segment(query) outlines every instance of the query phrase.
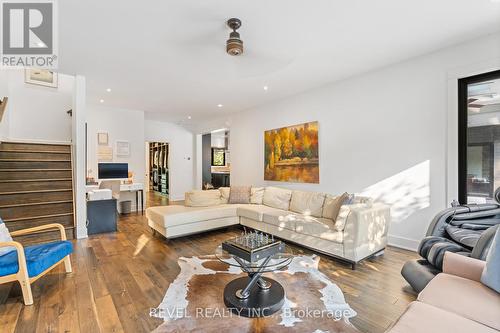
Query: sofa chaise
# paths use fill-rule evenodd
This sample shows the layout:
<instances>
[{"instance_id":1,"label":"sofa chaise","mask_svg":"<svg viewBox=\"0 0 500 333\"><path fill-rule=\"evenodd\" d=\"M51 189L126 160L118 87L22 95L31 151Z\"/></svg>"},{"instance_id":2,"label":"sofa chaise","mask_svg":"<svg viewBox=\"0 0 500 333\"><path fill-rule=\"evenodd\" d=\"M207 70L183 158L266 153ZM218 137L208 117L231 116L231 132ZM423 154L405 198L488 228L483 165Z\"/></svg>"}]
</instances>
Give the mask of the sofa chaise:
<instances>
[{"instance_id":1,"label":"sofa chaise","mask_svg":"<svg viewBox=\"0 0 500 333\"><path fill-rule=\"evenodd\" d=\"M356 264L362 260L383 251L386 245L388 228L390 221L390 209L386 204L372 202L369 198L354 196L349 203L343 204L337 210L338 215L334 217L335 203L338 197L315 192L295 191L275 187L251 188L250 204L229 204L229 188L205 191L193 191L186 193L184 205L178 205L151 207L145 211L150 228L169 239L238 224L267 233L350 263L354 270Z\"/></svg>"}]
</instances>

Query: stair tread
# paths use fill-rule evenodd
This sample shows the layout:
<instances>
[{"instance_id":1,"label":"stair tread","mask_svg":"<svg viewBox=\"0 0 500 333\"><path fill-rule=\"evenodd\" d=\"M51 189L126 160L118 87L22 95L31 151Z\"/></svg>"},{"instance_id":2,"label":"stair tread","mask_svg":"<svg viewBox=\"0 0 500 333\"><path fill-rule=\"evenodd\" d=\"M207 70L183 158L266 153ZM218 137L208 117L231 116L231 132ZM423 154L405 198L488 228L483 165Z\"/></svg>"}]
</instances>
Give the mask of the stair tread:
<instances>
[{"instance_id":1,"label":"stair tread","mask_svg":"<svg viewBox=\"0 0 500 333\"><path fill-rule=\"evenodd\" d=\"M8 144L27 145L40 145L59 146L71 146L71 143L60 143L42 142L26 142L14 141L2 140L0 144Z\"/></svg>"},{"instance_id":2,"label":"stair tread","mask_svg":"<svg viewBox=\"0 0 500 333\"><path fill-rule=\"evenodd\" d=\"M0 209L5 208L17 207L24 206L46 205L53 204L67 203L71 203L74 201L72 200L61 200L59 201L48 201L42 202L24 203L14 204L4 205L0 205Z\"/></svg>"},{"instance_id":3,"label":"stair tread","mask_svg":"<svg viewBox=\"0 0 500 333\"><path fill-rule=\"evenodd\" d=\"M71 162L71 160L69 159L27 159L19 158L17 159L0 159L0 163L1 161L8 162Z\"/></svg>"},{"instance_id":4,"label":"stair tread","mask_svg":"<svg viewBox=\"0 0 500 333\"><path fill-rule=\"evenodd\" d=\"M75 228L74 211L72 155L72 143L30 142L2 141L0 145L0 208L6 218L3 220L14 229L23 229L55 221L59 222L64 225L68 239L73 238ZM32 234L18 237L24 239L29 242L33 241L58 238L59 230L42 230Z\"/></svg>"},{"instance_id":5,"label":"stair tread","mask_svg":"<svg viewBox=\"0 0 500 333\"><path fill-rule=\"evenodd\" d=\"M27 217L18 218L10 219L5 219L2 221L7 222L12 222L19 221L36 219L43 218L51 217L66 216L73 215L73 212L69 213L53 214L46 215L42 215Z\"/></svg>"},{"instance_id":6,"label":"stair tread","mask_svg":"<svg viewBox=\"0 0 500 333\"><path fill-rule=\"evenodd\" d=\"M64 168L60 169L0 169L0 172L16 172L23 171L21 172L45 171L70 171L73 169L67 168Z\"/></svg>"},{"instance_id":7,"label":"stair tread","mask_svg":"<svg viewBox=\"0 0 500 333\"><path fill-rule=\"evenodd\" d=\"M44 193L51 192L68 191L72 191L71 187L67 189L60 189L42 190L24 191L16 191L4 192L0 192L0 195L20 194L31 193Z\"/></svg>"},{"instance_id":8,"label":"stair tread","mask_svg":"<svg viewBox=\"0 0 500 333\"><path fill-rule=\"evenodd\" d=\"M33 182L52 181L69 181L73 179L71 178L54 178L50 179L31 179L5 180L0 180L0 183L4 183L21 182Z\"/></svg>"},{"instance_id":9,"label":"stair tread","mask_svg":"<svg viewBox=\"0 0 500 333\"><path fill-rule=\"evenodd\" d=\"M46 153L65 154L69 154L72 152L68 151L49 150L31 150L13 149L4 149L0 148L0 152L5 152L24 153Z\"/></svg>"}]
</instances>

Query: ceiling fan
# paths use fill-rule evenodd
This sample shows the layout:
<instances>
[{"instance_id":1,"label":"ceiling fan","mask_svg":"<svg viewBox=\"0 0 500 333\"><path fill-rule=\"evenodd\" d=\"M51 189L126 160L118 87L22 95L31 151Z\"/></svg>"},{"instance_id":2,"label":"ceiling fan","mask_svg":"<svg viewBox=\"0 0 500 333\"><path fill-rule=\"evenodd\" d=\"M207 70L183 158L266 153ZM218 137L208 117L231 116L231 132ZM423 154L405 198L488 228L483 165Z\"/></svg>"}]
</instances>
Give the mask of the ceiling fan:
<instances>
[{"instance_id":1,"label":"ceiling fan","mask_svg":"<svg viewBox=\"0 0 500 333\"><path fill-rule=\"evenodd\" d=\"M234 56L238 56L243 54L243 41L241 40L240 35L236 30L241 27L241 20L237 18L230 18L226 23L228 27L234 30L230 33L229 38L226 42L226 51L229 55Z\"/></svg>"}]
</instances>

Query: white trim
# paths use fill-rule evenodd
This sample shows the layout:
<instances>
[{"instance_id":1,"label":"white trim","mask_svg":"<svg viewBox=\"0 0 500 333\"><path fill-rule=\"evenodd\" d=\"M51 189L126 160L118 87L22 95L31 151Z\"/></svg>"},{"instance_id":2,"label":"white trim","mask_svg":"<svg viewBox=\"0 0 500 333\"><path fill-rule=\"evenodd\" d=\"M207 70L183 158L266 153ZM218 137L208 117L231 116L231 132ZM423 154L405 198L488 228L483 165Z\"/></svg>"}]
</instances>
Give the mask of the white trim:
<instances>
[{"instance_id":1,"label":"white trim","mask_svg":"<svg viewBox=\"0 0 500 333\"><path fill-rule=\"evenodd\" d=\"M87 238L87 230L86 223L87 219L86 204L86 176L87 172L85 164L85 148L86 144L85 139L86 100L86 84L85 77L77 75L74 82L73 108L72 125L73 156L74 198L75 215L76 239Z\"/></svg>"},{"instance_id":2,"label":"white trim","mask_svg":"<svg viewBox=\"0 0 500 333\"><path fill-rule=\"evenodd\" d=\"M448 85L447 116L445 164L446 163L445 195L446 203L450 203L454 200L458 199L458 79L494 71L500 69L500 58L496 58L486 61L452 69L447 71Z\"/></svg>"},{"instance_id":3,"label":"white trim","mask_svg":"<svg viewBox=\"0 0 500 333\"><path fill-rule=\"evenodd\" d=\"M392 235L389 234L387 237L388 237L388 245L408 250L415 251L417 250L420 243L420 240L411 239L409 238Z\"/></svg>"}]
</instances>

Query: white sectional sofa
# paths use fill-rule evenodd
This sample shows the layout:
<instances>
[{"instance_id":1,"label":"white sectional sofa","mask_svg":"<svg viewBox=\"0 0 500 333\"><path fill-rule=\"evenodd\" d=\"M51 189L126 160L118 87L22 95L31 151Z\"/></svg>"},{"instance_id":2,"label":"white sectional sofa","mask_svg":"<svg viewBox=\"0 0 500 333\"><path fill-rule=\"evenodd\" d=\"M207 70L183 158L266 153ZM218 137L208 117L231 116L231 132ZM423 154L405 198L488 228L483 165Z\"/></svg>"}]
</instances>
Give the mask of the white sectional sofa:
<instances>
[{"instance_id":1,"label":"white sectional sofa","mask_svg":"<svg viewBox=\"0 0 500 333\"><path fill-rule=\"evenodd\" d=\"M336 197L321 193L297 191L273 187L253 188L249 204L228 204L229 188L206 191L193 191L186 193L185 205L178 205L151 207L146 210L149 226L167 238L173 238L238 224L274 235L278 237L351 263L353 270L358 262L383 250L386 246L388 228L390 221L390 207L381 203L375 203L367 197L354 197L349 204L342 205L337 217L333 220L331 215L332 204Z\"/></svg>"}]
</instances>

